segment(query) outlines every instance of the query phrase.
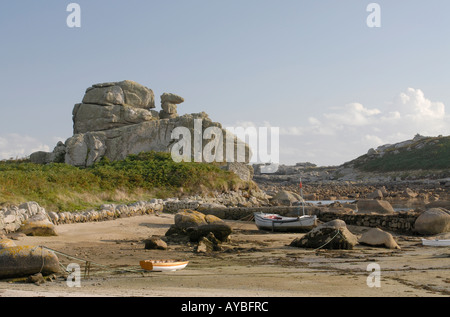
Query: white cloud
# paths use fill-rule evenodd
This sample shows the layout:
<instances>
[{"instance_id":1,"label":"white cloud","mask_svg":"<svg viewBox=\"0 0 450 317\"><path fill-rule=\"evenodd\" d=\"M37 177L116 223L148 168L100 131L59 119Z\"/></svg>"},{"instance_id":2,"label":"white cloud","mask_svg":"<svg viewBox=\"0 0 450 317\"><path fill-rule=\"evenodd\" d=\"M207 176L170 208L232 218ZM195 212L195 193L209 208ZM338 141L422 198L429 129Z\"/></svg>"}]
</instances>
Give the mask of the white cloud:
<instances>
[{"instance_id":1,"label":"white cloud","mask_svg":"<svg viewBox=\"0 0 450 317\"><path fill-rule=\"evenodd\" d=\"M38 140L32 137L26 135L22 135L15 133L10 133L8 134L0 135L0 159L21 158L28 156L32 153L38 151L50 151L50 147L44 144Z\"/></svg>"},{"instance_id":2,"label":"white cloud","mask_svg":"<svg viewBox=\"0 0 450 317\"><path fill-rule=\"evenodd\" d=\"M431 119L443 119L445 116L445 105L441 102L433 102L425 97L423 92L419 89L408 88L406 92L400 94L399 98L400 106L404 112L406 117L416 121L421 121Z\"/></svg>"},{"instance_id":3,"label":"white cloud","mask_svg":"<svg viewBox=\"0 0 450 317\"><path fill-rule=\"evenodd\" d=\"M360 126L369 124L375 115L381 114L381 111L377 109L369 109L365 108L362 104L358 103L351 103L344 106L339 113L332 113L324 114L324 117L331 121L327 122L332 125L339 126L343 125L354 126Z\"/></svg>"}]
</instances>

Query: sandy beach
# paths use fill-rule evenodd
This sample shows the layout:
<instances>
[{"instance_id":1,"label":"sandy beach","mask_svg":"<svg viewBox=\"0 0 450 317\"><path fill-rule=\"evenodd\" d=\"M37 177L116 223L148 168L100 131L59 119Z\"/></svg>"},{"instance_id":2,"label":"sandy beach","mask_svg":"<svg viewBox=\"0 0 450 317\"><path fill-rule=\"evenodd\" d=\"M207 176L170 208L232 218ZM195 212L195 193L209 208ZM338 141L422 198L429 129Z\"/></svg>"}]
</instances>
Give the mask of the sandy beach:
<instances>
[{"instance_id":1,"label":"sandy beach","mask_svg":"<svg viewBox=\"0 0 450 317\"><path fill-rule=\"evenodd\" d=\"M433 297L450 295L450 255L448 247L424 247L421 242L421 237L393 234L402 249L396 250L358 245L352 250L316 250L296 248L287 245L301 233L276 233L259 231L253 222L225 221L234 228L229 242L223 244L223 251L206 254L194 254L194 244L175 244L168 242L168 250L145 250L143 240L153 236L163 236L173 222L173 214L163 213L98 222L58 225L57 230L59 236L47 237L19 236L14 242L18 245L41 245L77 258L92 261L89 276L84 276L85 262L58 254L59 261L66 267L70 263L79 263L81 270L81 287L69 287L63 275L39 285L20 282L0 281L0 297L93 297L98 296L143 297ZM146 259L181 259L190 261L185 269L173 272L142 272L138 261ZM380 268L380 287L368 287L367 279L372 272L367 270L370 263L377 263ZM354 235L360 235L367 227L347 226Z\"/></svg>"}]
</instances>

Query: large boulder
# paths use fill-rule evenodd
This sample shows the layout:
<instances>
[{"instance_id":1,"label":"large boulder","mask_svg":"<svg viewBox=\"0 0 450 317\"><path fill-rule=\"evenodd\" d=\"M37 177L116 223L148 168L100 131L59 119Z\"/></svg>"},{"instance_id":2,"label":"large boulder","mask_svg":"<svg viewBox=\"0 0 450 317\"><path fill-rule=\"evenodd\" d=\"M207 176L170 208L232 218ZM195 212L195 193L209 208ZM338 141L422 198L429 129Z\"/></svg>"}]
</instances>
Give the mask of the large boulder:
<instances>
[{"instance_id":1,"label":"large boulder","mask_svg":"<svg viewBox=\"0 0 450 317\"><path fill-rule=\"evenodd\" d=\"M357 205L358 213L365 213L386 214L391 214L395 213L395 212L392 206L388 201L376 199L360 199L362 200L358 200Z\"/></svg>"},{"instance_id":2,"label":"large boulder","mask_svg":"<svg viewBox=\"0 0 450 317\"><path fill-rule=\"evenodd\" d=\"M163 93L161 96L161 102L162 104L167 103L175 104L179 104L184 102L184 98L182 98L182 97L172 93Z\"/></svg>"},{"instance_id":3,"label":"large boulder","mask_svg":"<svg viewBox=\"0 0 450 317\"><path fill-rule=\"evenodd\" d=\"M299 194L289 191L285 190L281 190L276 193L276 195L271 199L271 203L279 205L287 206L291 206L296 202L301 201L301 197Z\"/></svg>"},{"instance_id":4,"label":"large boulder","mask_svg":"<svg viewBox=\"0 0 450 317\"><path fill-rule=\"evenodd\" d=\"M419 215L415 222L414 227L416 232L420 234L427 235L433 235L448 232L450 232L450 212L444 209L438 208L433 208L425 211Z\"/></svg>"},{"instance_id":5,"label":"large boulder","mask_svg":"<svg viewBox=\"0 0 450 317\"><path fill-rule=\"evenodd\" d=\"M16 246L3 249L0 249L0 279L33 275L40 272L45 275L59 272L60 268L58 257L53 252L38 246Z\"/></svg>"},{"instance_id":6,"label":"large boulder","mask_svg":"<svg viewBox=\"0 0 450 317\"><path fill-rule=\"evenodd\" d=\"M174 225L172 225L166 233L166 236L179 235L189 237L190 241L199 241L202 237L206 237L210 232L219 240L223 242L227 240L232 231L231 227L221 219L213 215L205 215L197 211L191 210L182 210L177 213L174 218Z\"/></svg>"},{"instance_id":7,"label":"large boulder","mask_svg":"<svg viewBox=\"0 0 450 317\"><path fill-rule=\"evenodd\" d=\"M406 188L402 194L401 195L402 197L407 198L416 198L418 195L419 194L415 192L409 188Z\"/></svg>"},{"instance_id":8,"label":"large boulder","mask_svg":"<svg viewBox=\"0 0 450 317\"><path fill-rule=\"evenodd\" d=\"M330 249L352 249L358 242L357 237L348 230L344 221L336 219L320 225L301 237L293 240L290 245L294 247L310 248L319 249L317 248Z\"/></svg>"},{"instance_id":9,"label":"large boulder","mask_svg":"<svg viewBox=\"0 0 450 317\"><path fill-rule=\"evenodd\" d=\"M21 225L19 231L27 235L32 236L55 236L57 235L54 224L49 220L47 216L43 215L36 215L24 221Z\"/></svg>"},{"instance_id":10,"label":"large boulder","mask_svg":"<svg viewBox=\"0 0 450 317\"><path fill-rule=\"evenodd\" d=\"M147 121L156 120L149 110L126 106L117 105L105 106L90 104L77 104L73 110L74 134L84 133L92 131L101 131L115 128L132 124L135 124Z\"/></svg>"},{"instance_id":11,"label":"large boulder","mask_svg":"<svg viewBox=\"0 0 450 317\"><path fill-rule=\"evenodd\" d=\"M374 246L380 246L385 247L391 249L400 249L399 245L397 243L391 234L382 230L378 228L372 228L362 234L358 241L360 244L364 244Z\"/></svg>"},{"instance_id":12,"label":"large boulder","mask_svg":"<svg viewBox=\"0 0 450 317\"><path fill-rule=\"evenodd\" d=\"M186 209L186 210L179 211L175 216L174 219L174 226L181 229L186 229L192 227L197 227L202 225L206 225L207 223L205 219L205 215L203 213L193 210Z\"/></svg>"},{"instance_id":13,"label":"large boulder","mask_svg":"<svg viewBox=\"0 0 450 317\"><path fill-rule=\"evenodd\" d=\"M153 236L148 239L144 240L145 246L145 247L143 248L148 249L167 250L167 243L158 237L154 236Z\"/></svg>"},{"instance_id":14,"label":"large boulder","mask_svg":"<svg viewBox=\"0 0 450 317\"><path fill-rule=\"evenodd\" d=\"M152 90L136 82L128 80L126 80L119 82L115 82L96 84L86 90L85 96L83 98L83 103L88 104L95 104L105 106L116 105L129 106L146 109L155 108L154 94Z\"/></svg>"},{"instance_id":15,"label":"large boulder","mask_svg":"<svg viewBox=\"0 0 450 317\"><path fill-rule=\"evenodd\" d=\"M0 250L3 249L9 248L11 247L15 247L16 245L13 240L5 238L0 238Z\"/></svg>"}]
</instances>

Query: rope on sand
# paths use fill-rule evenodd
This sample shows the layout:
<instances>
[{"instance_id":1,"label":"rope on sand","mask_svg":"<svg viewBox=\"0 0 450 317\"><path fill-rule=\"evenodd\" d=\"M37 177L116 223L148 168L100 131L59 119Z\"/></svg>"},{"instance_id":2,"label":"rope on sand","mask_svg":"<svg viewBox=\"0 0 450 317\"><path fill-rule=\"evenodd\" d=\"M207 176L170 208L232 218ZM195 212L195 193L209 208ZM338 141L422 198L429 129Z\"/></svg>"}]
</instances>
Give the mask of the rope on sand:
<instances>
[{"instance_id":1,"label":"rope on sand","mask_svg":"<svg viewBox=\"0 0 450 317\"><path fill-rule=\"evenodd\" d=\"M52 249L45 246L37 246L43 249L46 249L55 253L55 254L59 254L66 257L70 259L76 260L81 262L85 262L85 276L89 277L90 275L90 271L91 265L93 265L104 268L106 272L114 272L118 273L129 272L142 272L145 270L141 269L125 269L127 268L117 269L111 268L110 266L104 265L87 259L83 259L64 253L63 252ZM60 266L65 270L63 271L67 271L67 270L61 263Z\"/></svg>"}]
</instances>

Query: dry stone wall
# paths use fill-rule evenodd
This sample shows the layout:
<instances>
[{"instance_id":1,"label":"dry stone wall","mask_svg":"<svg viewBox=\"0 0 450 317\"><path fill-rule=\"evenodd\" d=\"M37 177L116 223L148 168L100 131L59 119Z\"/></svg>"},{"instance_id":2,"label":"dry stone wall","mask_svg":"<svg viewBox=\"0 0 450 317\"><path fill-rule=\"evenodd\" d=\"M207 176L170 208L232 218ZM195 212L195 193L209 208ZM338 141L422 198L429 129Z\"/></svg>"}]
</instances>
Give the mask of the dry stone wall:
<instances>
[{"instance_id":1,"label":"dry stone wall","mask_svg":"<svg viewBox=\"0 0 450 317\"><path fill-rule=\"evenodd\" d=\"M406 233L414 233L414 223L420 214L415 212L397 212L393 214L370 214L342 213L329 210L325 207L311 207L305 207L305 214L317 215L320 221L326 222L337 219L343 220L348 225L352 225L372 227L376 227L391 231ZM299 212L302 214L302 210L297 207L280 206L276 207L255 207L251 208L243 207L221 208L212 208L207 212L223 219L239 220L251 215L255 212L276 213L285 216L297 216Z\"/></svg>"},{"instance_id":2,"label":"dry stone wall","mask_svg":"<svg viewBox=\"0 0 450 317\"><path fill-rule=\"evenodd\" d=\"M213 215L222 219L235 220L242 220L250 217L256 212L276 213L285 216L295 216L303 212L301 207L297 206L251 207L227 207L219 204L209 203L204 203L194 200L162 199L154 199L148 202L142 201L127 205L117 205L113 204L103 205L97 210L89 210L77 212L47 212L35 202L29 202L16 206L0 209L0 234L14 232L20 229L24 221L38 214L44 215L55 225L63 224L111 220L119 218L163 212L175 213L182 209L189 209L199 211L206 215ZM415 212L397 212L393 214L363 214L344 212L337 212L324 207L305 206L305 213L317 215L320 221L325 222L337 219L343 220L348 225L353 225L371 227L376 227L386 230L403 233L415 234L414 224L421 213Z\"/></svg>"}]
</instances>

